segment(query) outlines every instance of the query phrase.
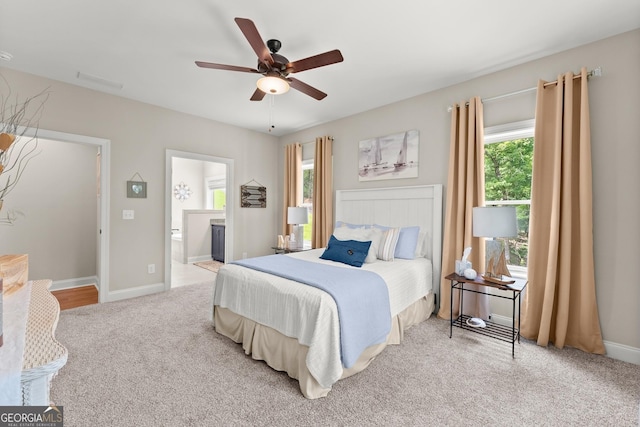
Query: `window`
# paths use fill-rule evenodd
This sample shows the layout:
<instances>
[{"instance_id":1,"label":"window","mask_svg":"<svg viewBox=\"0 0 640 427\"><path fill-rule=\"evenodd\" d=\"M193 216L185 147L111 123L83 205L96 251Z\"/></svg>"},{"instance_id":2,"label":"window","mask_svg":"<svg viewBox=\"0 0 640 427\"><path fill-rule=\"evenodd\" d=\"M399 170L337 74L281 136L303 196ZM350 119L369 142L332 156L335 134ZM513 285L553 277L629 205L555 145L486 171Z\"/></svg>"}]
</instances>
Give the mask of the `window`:
<instances>
[{"instance_id":1,"label":"window","mask_svg":"<svg viewBox=\"0 0 640 427\"><path fill-rule=\"evenodd\" d=\"M226 180L224 176L209 177L205 179L206 195L205 205L206 209L225 210L226 204Z\"/></svg>"},{"instance_id":2,"label":"window","mask_svg":"<svg viewBox=\"0 0 640 427\"><path fill-rule=\"evenodd\" d=\"M214 189L212 194L213 198L213 209L216 210L224 210L226 206L226 189L224 188Z\"/></svg>"},{"instance_id":3,"label":"window","mask_svg":"<svg viewBox=\"0 0 640 427\"><path fill-rule=\"evenodd\" d=\"M306 246L310 247L312 234L313 210L313 189L314 167L314 161L312 159L303 161L303 189L302 206L307 207L308 209L308 216L309 220L307 224L304 225L304 235L303 240Z\"/></svg>"},{"instance_id":4,"label":"window","mask_svg":"<svg viewBox=\"0 0 640 427\"><path fill-rule=\"evenodd\" d=\"M484 141L485 145L485 205L490 206L501 206L510 205L516 207L518 226L518 236L506 240L507 249L506 254L510 271L517 276L526 276L527 266L529 235L529 224L533 152L534 142L534 120L528 120L509 124L486 128Z\"/></svg>"}]
</instances>

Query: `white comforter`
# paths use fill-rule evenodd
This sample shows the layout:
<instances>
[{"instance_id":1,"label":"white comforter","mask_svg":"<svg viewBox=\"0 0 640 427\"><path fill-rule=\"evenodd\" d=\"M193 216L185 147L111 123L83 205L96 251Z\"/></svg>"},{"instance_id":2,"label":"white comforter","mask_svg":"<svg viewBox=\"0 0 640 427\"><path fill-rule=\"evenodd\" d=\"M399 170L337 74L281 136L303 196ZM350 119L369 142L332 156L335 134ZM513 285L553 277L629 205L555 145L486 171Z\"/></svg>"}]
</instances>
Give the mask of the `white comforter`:
<instances>
[{"instance_id":1,"label":"white comforter","mask_svg":"<svg viewBox=\"0 0 640 427\"><path fill-rule=\"evenodd\" d=\"M342 376L343 369L340 356L340 329L336 304L332 297L320 289L276 276L228 263L218 271L215 287L213 304L226 308L237 314L274 329L286 336L296 338L299 343L309 347L306 363L310 372L322 387L329 388ZM431 262L423 257L413 260L396 259L390 262L380 261L364 264L362 268L378 273L385 281L389 290L391 317L395 316L432 290L432 273ZM320 259L323 249L287 254L300 259L351 268L356 268L344 264Z\"/></svg>"}]
</instances>

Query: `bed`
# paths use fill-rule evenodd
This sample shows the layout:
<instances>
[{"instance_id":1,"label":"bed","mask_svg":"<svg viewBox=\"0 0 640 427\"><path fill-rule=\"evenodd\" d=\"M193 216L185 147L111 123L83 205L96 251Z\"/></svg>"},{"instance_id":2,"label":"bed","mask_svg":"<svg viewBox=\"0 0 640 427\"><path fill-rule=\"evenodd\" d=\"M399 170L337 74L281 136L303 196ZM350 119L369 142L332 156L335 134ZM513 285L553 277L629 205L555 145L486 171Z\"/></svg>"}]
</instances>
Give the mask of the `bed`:
<instances>
[{"instance_id":1,"label":"bed","mask_svg":"<svg viewBox=\"0 0 640 427\"><path fill-rule=\"evenodd\" d=\"M437 185L355 190L340 190L336 192L336 235L348 227L362 230L361 226L384 225L395 231L419 227L419 237L414 259L396 258L390 261L367 262L358 267L320 258L325 252L325 248L283 255L274 255L243 261L247 263L270 265L274 261L312 266L314 272L323 269L342 275L370 274L382 278L389 304L385 310L375 310L374 315L387 311L387 331L381 339L374 340L362 350L347 355L343 339L348 334L345 329L347 309L325 290L299 283L295 276L281 277L254 265L226 264L218 273L214 289L212 313L215 331L243 345L245 353L298 380L302 394L310 399L326 396L337 381L362 371L390 344L401 344L406 329L427 319L437 308L440 271L442 214L442 185Z\"/></svg>"}]
</instances>

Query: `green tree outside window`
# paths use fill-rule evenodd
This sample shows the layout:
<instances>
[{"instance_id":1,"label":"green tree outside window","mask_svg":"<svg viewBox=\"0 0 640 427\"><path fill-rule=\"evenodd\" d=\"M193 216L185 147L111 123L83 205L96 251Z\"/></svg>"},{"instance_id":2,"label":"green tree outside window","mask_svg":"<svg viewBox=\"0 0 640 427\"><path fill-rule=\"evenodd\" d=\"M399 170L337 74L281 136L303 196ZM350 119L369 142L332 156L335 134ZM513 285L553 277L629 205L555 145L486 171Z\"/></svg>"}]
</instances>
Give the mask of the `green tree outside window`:
<instances>
[{"instance_id":1,"label":"green tree outside window","mask_svg":"<svg viewBox=\"0 0 640 427\"><path fill-rule=\"evenodd\" d=\"M534 138L530 137L488 144L485 145L485 200L494 202L519 200L528 201L531 197L531 184ZM516 204L519 234L516 238L508 239L510 265L527 266L529 218L530 210L530 204Z\"/></svg>"}]
</instances>

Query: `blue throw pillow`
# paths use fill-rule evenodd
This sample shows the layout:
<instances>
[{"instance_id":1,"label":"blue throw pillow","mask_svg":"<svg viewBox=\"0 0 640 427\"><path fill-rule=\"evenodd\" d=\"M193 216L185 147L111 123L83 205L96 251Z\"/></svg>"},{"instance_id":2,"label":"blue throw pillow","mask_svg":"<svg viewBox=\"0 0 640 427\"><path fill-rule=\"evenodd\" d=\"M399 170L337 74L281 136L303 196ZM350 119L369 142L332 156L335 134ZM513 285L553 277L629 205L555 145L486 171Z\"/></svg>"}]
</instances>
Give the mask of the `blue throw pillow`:
<instances>
[{"instance_id":1,"label":"blue throw pillow","mask_svg":"<svg viewBox=\"0 0 640 427\"><path fill-rule=\"evenodd\" d=\"M369 241L363 242L352 240L347 240L343 241L339 240L332 235L326 249L320 257L322 259L344 263L356 267L361 267L368 253L371 242Z\"/></svg>"},{"instance_id":2,"label":"blue throw pillow","mask_svg":"<svg viewBox=\"0 0 640 427\"><path fill-rule=\"evenodd\" d=\"M420 226L415 226L411 227L405 227L401 228L400 233L396 247L395 254L395 258L411 259L415 259L415 253L419 235Z\"/></svg>"}]
</instances>

